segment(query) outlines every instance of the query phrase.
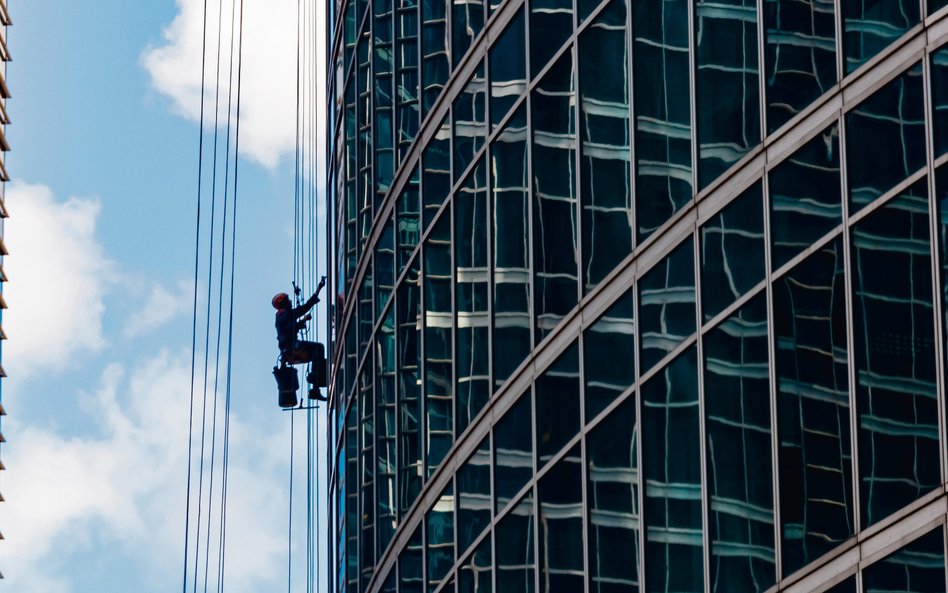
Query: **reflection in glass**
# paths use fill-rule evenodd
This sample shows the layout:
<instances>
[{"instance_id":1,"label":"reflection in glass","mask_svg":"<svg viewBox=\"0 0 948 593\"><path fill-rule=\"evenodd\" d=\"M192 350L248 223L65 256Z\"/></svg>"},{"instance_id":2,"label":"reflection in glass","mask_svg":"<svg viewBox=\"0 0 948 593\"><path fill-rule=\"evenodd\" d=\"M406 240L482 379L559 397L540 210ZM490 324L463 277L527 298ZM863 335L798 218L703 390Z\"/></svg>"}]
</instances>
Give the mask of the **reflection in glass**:
<instances>
[{"instance_id":1,"label":"reflection in glass","mask_svg":"<svg viewBox=\"0 0 948 593\"><path fill-rule=\"evenodd\" d=\"M423 564L423 537L422 525L419 525L398 557L398 566L399 588L400 593L423 593L424 589Z\"/></svg>"},{"instance_id":2,"label":"reflection in glass","mask_svg":"<svg viewBox=\"0 0 948 593\"><path fill-rule=\"evenodd\" d=\"M681 209L692 197L692 188L689 42L689 0L662 0L658 1L640 1L633 4L632 26L633 40L633 68L637 80L648 80L651 84L634 84L635 139L636 213L639 241L643 240Z\"/></svg>"},{"instance_id":3,"label":"reflection in glass","mask_svg":"<svg viewBox=\"0 0 948 593\"><path fill-rule=\"evenodd\" d=\"M704 377L709 508L710 576L713 592L748 591L763 591L776 583L775 562L768 349L766 297L761 293L704 336Z\"/></svg>"},{"instance_id":4,"label":"reflection in glass","mask_svg":"<svg viewBox=\"0 0 948 593\"><path fill-rule=\"evenodd\" d=\"M374 156L373 151L373 120L371 54L371 38L367 27L361 34L357 50L357 72L356 76L357 88L358 133L357 137L358 189L357 197L358 207L359 243L359 253L364 253L367 241L372 229L374 196L373 171Z\"/></svg>"},{"instance_id":5,"label":"reflection in glass","mask_svg":"<svg viewBox=\"0 0 948 593\"><path fill-rule=\"evenodd\" d=\"M766 114L768 132L773 132L831 88L836 82L836 60L834 3L823 0L765 0L764 14L765 22L765 49L767 110Z\"/></svg>"},{"instance_id":6,"label":"reflection in glass","mask_svg":"<svg viewBox=\"0 0 948 593\"><path fill-rule=\"evenodd\" d=\"M697 349L692 346L642 386L643 466L645 485L646 546L645 551L646 591L650 593L672 592L699 593L703 590L701 473L697 363Z\"/></svg>"},{"instance_id":7,"label":"reflection in glass","mask_svg":"<svg viewBox=\"0 0 948 593\"><path fill-rule=\"evenodd\" d=\"M841 200L839 138L838 124L834 124L805 144L771 171L769 175L769 188L771 205L770 220L772 240L772 268L776 270L840 224L842 215Z\"/></svg>"},{"instance_id":8,"label":"reflection in glass","mask_svg":"<svg viewBox=\"0 0 948 593\"><path fill-rule=\"evenodd\" d=\"M948 165L943 164L935 170L936 213L938 250L940 262L941 283L939 287L942 311L948 311ZM943 341L948 342L948 320L943 313L939 325L939 330L942 334ZM942 356L948 356L947 352Z\"/></svg>"},{"instance_id":9,"label":"reflection in glass","mask_svg":"<svg viewBox=\"0 0 948 593\"><path fill-rule=\"evenodd\" d=\"M532 140L534 185L533 189L534 271L535 276L534 297L534 310L537 328L536 341L542 340L577 303L578 248L575 209L575 130L574 105L575 99L572 54L565 53L534 89L532 100L532 114L533 136ZM541 3L533 3L534 9Z\"/></svg>"},{"instance_id":10,"label":"reflection in glass","mask_svg":"<svg viewBox=\"0 0 948 593\"><path fill-rule=\"evenodd\" d=\"M609 414L586 438L587 476L587 503L589 515L589 589L591 593L638 593L639 589L639 517L638 506L639 476L637 460L637 427L634 397L630 397Z\"/></svg>"},{"instance_id":11,"label":"reflection in glass","mask_svg":"<svg viewBox=\"0 0 948 593\"><path fill-rule=\"evenodd\" d=\"M635 337L634 314L634 292L631 290L622 296L590 327L583 332L583 340L585 418L587 423L593 419L624 392L632 386L635 380L634 344Z\"/></svg>"},{"instance_id":12,"label":"reflection in glass","mask_svg":"<svg viewBox=\"0 0 948 593\"><path fill-rule=\"evenodd\" d=\"M580 426L580 404L579 400L580 386L578 346L574 343L537 379L535 388L538 468L553 457L574 436L578 433Z\"/></svg>"},{"instance_id":13,"label":"reflection in glass","mask_svg":"<svg viewBox=\"0 0 948 593\"><path fill-rule=\"evenodd\" d=\"M492 516L490 474L491 456L489 439L485 438L475 452L457 472L458 551L463 554L489 524Z\"/></svg>"},{"instance_id":14,"label":"reflection in glass","mask_svg":"<svg viewBox=\"0 0 948 593\"><path fill-rule=\"evenodd\" d=\"M539 501L539 521L540 591L548 593L582 591L584 578L583 538L584 532L584 511L582 493L582 458L579 445L577 445L561 459L540 479L537 490Z\"/></svg>"},{"instance_id":15,"label":"reflection in glass","mask_svg":"<svg viewBox=\"0 0 948 593\"><path fill-rule=\"evenodd\" d=\"M476 153L484 144L487 132L486 111L486 78L483 60L478 67L463 90L458 96L453 105L454 133L454 178L458 179L472 162Z\"/></svg>"},{"instance_id":16,"label":"reflection in glass","mask_svg":"<svg viewBox=\"0 0 948 593\"><path fill-rule=\"evenodd\" d=\"M486 0L451 0L453 5L452 18L452 50L453 64L456 68L460 61L484 26Z\"/></svg>"},{"instance_id":17,"label":"reflection in glass","mask_svg":"<svg viewBox=\"0 0 948 593\"><path fill-rule=\"evenodd\" d=\"M877 0L872 2L843 2L843 26L846 72L850 73L869 60L920 21L919 3L914 0Z\"/></svg>"},{"instance_id":18,"label":"reflection in glass","mask_svg":"<svg viewBox=\"0 0 948 593\"><path fill-rule=\"evenodd\" d=\"M489 359L488 262L486 161L483 157L454 198L455 229L454 244L455 253L456 329L456 383L457 433L461 434L487 402L490 393L489 376Z\"/></svg>"},{"instance_id":19,"label":"reflection in glass","mask_svg":"<svg viewBox=\"0 0 948 593\"><path fill-rule=\"evenodd\" d=\"M422 71L422 118L427 114L440 94L448 78L450 69L447 24L446 1L421 1L421 30L422 34L421 45Z\"/></svg>"},{"instance_id":20,"label":"reflection in glass","mask_svg":"<svg viewBox=\"0 0 948 593\"><path fill-rule=\"evenodd\" d=\"M701 285L702 311L704 320L709 320L722 311L765 278L765 265L762 193L761 183L757 182L710 220L701 229Z\"/></svg>"},{"instance_id":21,"label":"reflection in glass","mask_svg":"<svg viewBox=\"0 0 948 593\"><path fill-rule=\"evenodd\" d=\"M493 287L492 304L493 310L492 329L494 390L500 387L531 350L530 276L529 265L530 249L526 109L521 106L491 146L490 163L492 202L491 207L493 239Z\"/></svg>"},{"instance_id":22,"label":"reflection in glass","mask_svg":"<svg viewBox=\"0 0 948 593\"><path fill-rule=\"evenodd\" d=\"M395 277L395 236L393 219L389 218L386 222L375 248L375 259L374 263L376 273L375 318L380 318L382 311L394 289Z\"/></svg>"},{"instance_id":23,"label":"reflection in glass","mask_svg":"<svg viewBox=\"0 0 948 593\"><path fill-rule=\"evenodd\" d=\"M696 331L695 308L695 279L693 243L689 238L646 274L639 283L640 358L642 371L645 372Z\"/></svg>"},{"instance_id":24,"label":"reflection in glass","mask_svg":"<svg viewBox=\"0 0 948 593\"><path fill-rule=\"evenodd\" d=\"M359 353L364 353L367 349L372 334L375 317L374 318L373 295L374 297L373 267L370 259L369 264L366 268L358 293L358 308L357 313L358 323Z\"/></svg>"},{"instance_id":25,"label":"reflection in glass","mask_svg":"<svg viewBox=\"0 0 948 593\"><path fill-rule=\"evenodd\" d=\"M420 214L418 168L416 167L404 186L396 204L396 227L398 258L398 267L395 275L401 274L408 262L420 239Z\"/></svg>"},{"instance_id":26,"label":"reflection in glass","mask_svg":"<svg viewBox=\"0 0 948 593\"><path fill-rule=\"evenodd\" d=\"M418 23L418 0L396 0L396 89L397 129L396 142L398 150L398 159L401 163L408 154L409 148L417 133L419 122L419 104Z\"/></svg>"},{"instance_id":27,"label":"reflection in glass","mask_svg":"<svg viewBox=\"0 0 948 593\"><path fill-rule=\"evenodd\" d=\"M428 228L451 191L451 131L449 118L445 117L438 130L425 149L422 159L423 229Z\"/></svg>"},{"instance_id":28,"label":"reflection in glass","mask_svg":"<svg viewBox=\"0 0 948 593\"><path fill-rule=\"evenodd\" d=\"M459 593L492 593L492 570L491 539L489 534L468 557L460 567L458 573L458 585Z\"/></svg>"},{"instance_id":29,"label":"reflection in glass","mask_svg":"<svg viewBox=\"0 0 948 593\"><path fill-rule=\"evenodd\" d=\"M425 330L424 337L425 361L425 436L427 474L429 478L447 453L453 441L453 380L452 373L453 343L452 281L451 220L448 212L435 225L425 244L424 255Z\"/></svg>"},{"instance_id":30,"label":"reflection in glass","mask_svg":"<svg viewBox=\"0 0 948 593\"><path fill-rule=\"evenodd\" d=\"M534 534L535 530L533 500L532 495L528 494L495 527L497 593L533 593L535 589L536 565L534 550Z\"/></svg>"},{"instance_id":31,"label":"reflection in glass","mask_svg":"<svg viewBox=\"0 0 948 593\"><path fill-rule=\"evenodd\" d=\"M830 550L853 534L853 513L845 303L842 242L837 239L813 254L774 282L773 304L776 351L775 368L777 379L777 421L779 443L780 507L783 572L786 576Z\"/></svg>"},{"instance_id":32,"label":"reflection in glass","mask_svg":"<svg viewBox=\"0 0 948 593\"><path fill-rule=\"evenodd\" d=\"M450 483L442 492L439 498L426 515L426 535L427 583L429 591L433 591L444 578L452 567L455 559L454 530L454 504L453 488Z\"/></svg>"},{"instance_id":33,"label":"reflection in glass","mask_svg":"<svg viewBox=\"0 0 948 593\"><path fill-rule=\"evenodd\" d=\"M932 133L934 145L934 158L936 159L948 152L948 46L931 53L931 75L930 79L932 98Z\"/></svg>"},{"instance_id":34,"label":"reflection in glass","mask_svg":"<svg viewBox=\"0 0 948 593\"><path fill-rule=\"evenodd\" d=\"M390 307L377 333L376 370L376 389L378 409L378 428L377 443L378 453L376 458L378 489L378 548L380 552L385 550L393 536L397 525L396 486L396 365L395 321L394 307Z\"/></svg>"},{"instance_id":35,"label":"reflection in glass","mask_svg":"<svg viewBox=\"0 0 948 593\"><path fill-rule=\"evenodd\" d=\"M630 165L628 34L626 27L626 9L623 0L613 0L583 33L579 42L581 159L582 249L583 289L585 293L596 286L620 261L631 253L633 240Z\"/></svg>"},{"instance_id":36,"label":"reflection in glass","mask_svg":"<svg viewBox=\"0 0 948 593\"><path fill-rule=\"evenodd\" d=\"M861 515L863 527L875 523L940 485L938 421L934 324L927 187L925 178L855 225L852 232L852 275L854 346L855 350Z\"/></svg>"},{"instance_id":37,"label":"reflection in glass","mask_svg":"<svg viewBox=\"0 0 948 593\"><path fill-rule=\"evenodd\" d=\"M939 527L903 547L896 552L869 566L863 572L863 585L866 593L939 593L945 590L945 565L943 528Z\"/></svg>"},{"instance_id":38,"label":"reflection in glass","mask_svg":"<svg viewBox=\"0 0 948 593\"><path fill-rule=\"evenodd\" d=\"M847 166L849 181L849 194L852 214L879 197L925 165L924 102L922 84L922 67L918 64L873 94L846 115Z\"/></svg>"},{"instance_id":39,"label":"reflection in glass","mask_svg":"<svg viewBox=\"0 0 948 593\"><path fill-rule=\"evenodd\" d=\"M527 483L533 477L533 437L531 411L532 394L528 391L507 411L494 427L494 486L496 499L495 511L500 511Z\"/></svg>"},{"instance_id":40,"label":"reflection in glass","mask_svg":"<svg viewBox=\"0 0 948 593\"><path fill-rule=\"evenodd\" d=\"M498 126L517 100L526 90L526 63L524 10L520 8L500 36L491 46L489 50L490 78L490 108L492 131Z\"/></svg>"},{"instance_id":41,"label":"reflection in glass","mask_svg":"<svg viewBox=\"0 0 948 593\"><path fill-rule=\"evenodd\" d=\"M403 282L398 289L397 311L398 327L398 363L397 367L398 385L398 455L399 459L398 488L399 517L403 517L420 493L422 484L422 452L423 446L421 424L422 411L421 402L420 350L421 346L421 295L418 260L416 259L410 267Z\"/></svg>"},{"instance_id":42,"label":"reflection in glass","mask_svg":"<svg viewBox=\"0 0 948 593\"><path fill-rule=\"evenodd\" d=\"M855 576L852 576L828 590L827 593L857 593L856 582Z\"/></svg>"},{"instance_id":43,"label":"reflection in glass","mask_svg":"<svg viewBox=\"0 0 948 593\"><path fill-rule=\"evenodd\" d=\"M531 74L534 78L550 61L554 55L567 40L573 31L573 23L572 0L533 0L529 3L530 11L530 48Z\"/></svg>"},{"instance_id":44,"label":"reflection in glass","mask_svg":"<svg viewBox=\"0 0 948 593\"><path fill-rule=\"evenodd\" d=\"M369 350L360 378L359 399L361 405L360 438L360 447L361 491L359 500L361 507L359 524L361 528L361 536L359 545L361 564L360 587L365 590L374 572L375 554L375 450L374 446L375 436L375 395L373 387L373 351Z\"/></svg>"},{"instance_id":45,"label":"reflection in glass","mask_svg":"<svg viewBox=\"0 0 948 593\"><path fill-rule=\"evenodd\" d=\"M697 0L695 21L697 44L696 55L697 133L699 148L699 188L704 188L761 141L756 0Z\"/></svg>"}]
</instances>

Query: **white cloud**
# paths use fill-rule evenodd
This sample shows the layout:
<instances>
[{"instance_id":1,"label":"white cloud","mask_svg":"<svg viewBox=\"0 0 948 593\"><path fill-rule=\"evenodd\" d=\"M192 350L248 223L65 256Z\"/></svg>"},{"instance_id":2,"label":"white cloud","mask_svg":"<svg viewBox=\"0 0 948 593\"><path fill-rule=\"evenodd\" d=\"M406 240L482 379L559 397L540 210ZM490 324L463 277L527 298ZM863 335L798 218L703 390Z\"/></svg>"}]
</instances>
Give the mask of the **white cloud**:
<instances>
[{"instance_id":1,"label":"white cloud","mask_svg":"<svg viewBox=\"0 0 948 593\"><path fill-rule=\"evenodd\" d=\"M65 368L77 354L87 350L98 351L106 345L102 324L105 308L103 299L115 277L115 265L97 241L96 228L101 206L98 200L72 197L65 201L57 201L49 187L15 182L8 187L6 200L15 223L6 225L5 241L11 254L5 258L4 266L10 281L4 288L4 297L11 309L4 314L4 329L11 338L5 354L4 364L13 375L22 378L39 369L47 370Z\"/></svg>"},{"instance_id":2,"label":"white cloud","mask_svg":"<svg viewBox=\"0 0 948 593\"><path fill-rule=\"evenodd\" d=\"M134 314L126 322L122 334L127 338L133 338L158 328L170 321L179 315L189 311L193 303L193 285L187 282L179 282L174 293L157 283L152 285L148 296L142 309Z\"/></svg>"},{"instance_id":3,"label":"white cloud","mask_svg":"<svg viewBox=\"0 0 948 593\"><path fill-rule=\"evenodd\" d=\"M88 548L91 537L110 550L110 562L119 561L119 551L145 564L153 574L143 575L137 590L173 590L180 582L185 490L189 356L163 352L137 368L111 363L102 373L99 386L91 393L81 395L85 421L100 428L99 436L65 437L56 430L16 424L16 416L4 423L17 437L4 447L4 461L11 469L4 481L5 504L0 505L0 520L6 540L0 546L0 560L8 587L21 593L71 593L76 575L56 570L54 560ZM247 425L232 418L228 511L228 589L240 593L271 587L285 577L285 508L286 431L264 435L262 427ZM218 441L216 481L220 493L220 445ZM196 499L197 478L193 482L192 505ZM200 404L196 404L196 426L200 421ZM212 567L217 548L211 543Z\"/></svg>"},{"instance_id":4,"label":"white cloud","mask_svg":"<svg viewBox=\"0 0 948 593\"><path fill-rule=\"evenodd\" d=\"M281 156L292 153L295 145L296 115L296 56L297 0L244 0L244 38L241 110L240 149L243 154L269 168L275 167ZM200 117L202 46L204 39L204 0L176 0L179 10L177 17L163 30L163 44L145 50L141 58L142 65L149 74L153 88L171 99L173 111L195 123ZM218 112L223 120L226 116L230 36L231 6L225 6L222 13L210 2L207 17L207 39L205 109L206 124L212 127L215 110L217 50L218 24L223 19L223 31Z\"/></svg>"}]
</instances>

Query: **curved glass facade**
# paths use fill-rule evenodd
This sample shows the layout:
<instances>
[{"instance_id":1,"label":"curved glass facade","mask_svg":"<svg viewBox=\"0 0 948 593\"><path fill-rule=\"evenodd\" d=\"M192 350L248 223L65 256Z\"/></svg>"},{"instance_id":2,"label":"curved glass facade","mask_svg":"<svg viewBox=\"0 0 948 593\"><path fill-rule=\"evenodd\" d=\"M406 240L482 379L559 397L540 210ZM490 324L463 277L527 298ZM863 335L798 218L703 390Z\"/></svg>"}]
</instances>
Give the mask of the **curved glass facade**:
<instances>
[{"instance_id":1,"label":"curved glass facade","mask_svg":"<svg viewBox=\"0 0 948 593\"><path fill-rule=\"evenodd\" d=\"M944 592L948 475L945 396L948 284L948 10L937 0L343 0L330 2L329 229L333 277L330 478L334 593L507 593Z\"/></svg>"}]
</instances>

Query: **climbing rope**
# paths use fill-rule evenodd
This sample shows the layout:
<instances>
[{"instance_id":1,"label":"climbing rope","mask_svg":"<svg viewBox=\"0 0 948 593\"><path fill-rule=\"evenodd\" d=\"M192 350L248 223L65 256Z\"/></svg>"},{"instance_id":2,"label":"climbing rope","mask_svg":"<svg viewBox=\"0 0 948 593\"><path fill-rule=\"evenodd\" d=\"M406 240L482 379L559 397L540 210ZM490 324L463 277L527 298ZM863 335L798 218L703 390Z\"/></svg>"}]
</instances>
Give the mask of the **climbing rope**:
<instances>
[{"instance_id":1,"label":"climbing rope","mask_svg":"<svg viewBox=\"0 0 948 593\"><path fill-rule=\"evenodd\" d=\"M192 343L184 558L182 592L187 593L189 584L193 593L201 589L206 593L211 589L212 529L216 518L219 529L217 535L216 592L224 591L227 491L232 383L234 297L236 262L236 229L243 30L243 0L218 0L218 24L216 54L213 141L210 164L205 161L205 99L207 95L208 27L208 4L205 0L202 53L201 106L198 161L197 220L195 233L194 290L192 317ZM200 441L196 443L195 410L195 394L198 375L198 295L201 266L202 228L208 226L206 292L207 303L204 313L204 340ZM224 11L230 5L230 29L227 38L228 60L226 124L224 131L223 172L219 157L221 126L222 78L221 74L222 54L225 48ZM224 341L224 307L227 311L223 422L222 439L218 438L220 425L221 351ZM210 221L204 222L201 216L205 176L208 165L210 169ZM212 314L215 306L217 317L212 363ZM220 499L214 498L220 463ZM217 272L216 302L213 298L215 272ZM191 486L196 476L197 493L192 495ZM235 52L237 74L236 91L234 87ZM218 197L223 203L218 222ZM229 258L229 282L224 281ZM239 27L235 33L238 9L240 13ZM198 456L195 476L194 455ZM208 446L211 459L205 460ZM222 451L218 463L218 443ZM193 538L193 563L190 547ZM212 407L209 421L208 404ZM236 93L236 114L233 109Z\"/></svg>"}]
</instances>

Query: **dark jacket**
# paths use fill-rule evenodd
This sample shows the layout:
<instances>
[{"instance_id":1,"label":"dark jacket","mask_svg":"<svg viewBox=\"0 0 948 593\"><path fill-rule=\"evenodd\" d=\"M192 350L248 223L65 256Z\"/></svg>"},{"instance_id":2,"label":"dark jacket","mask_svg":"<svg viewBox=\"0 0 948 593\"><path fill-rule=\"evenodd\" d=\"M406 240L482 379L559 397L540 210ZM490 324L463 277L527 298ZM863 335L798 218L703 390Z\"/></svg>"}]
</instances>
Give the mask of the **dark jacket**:
<instances>
[{"instance_id":1,"label":"dark jacket","mask_svg":"<svg viewBox=\"0 0 948 593\"><path fill-rule=\"evenodd\" d=\"M319 301L317 294L313 294L306 302L299 306L294 308L277 310L275 318L275 324L279 349L283 352L293 346L297 339L297 333L305 327L305 322L297 321L314 307Z\"/></svg>"}]
</instances>

